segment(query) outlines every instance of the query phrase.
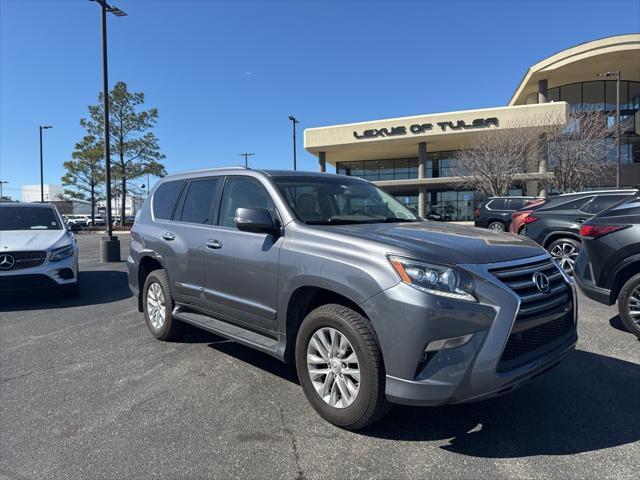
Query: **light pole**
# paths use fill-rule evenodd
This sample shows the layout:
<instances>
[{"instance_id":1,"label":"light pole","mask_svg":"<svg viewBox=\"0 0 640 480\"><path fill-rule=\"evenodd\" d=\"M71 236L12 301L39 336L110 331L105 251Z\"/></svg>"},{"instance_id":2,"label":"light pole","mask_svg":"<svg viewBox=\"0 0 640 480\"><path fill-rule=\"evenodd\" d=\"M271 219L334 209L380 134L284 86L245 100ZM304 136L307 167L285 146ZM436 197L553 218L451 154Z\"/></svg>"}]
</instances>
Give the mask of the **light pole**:
<instances>
[{"instance_id":1,"label":"light pole","mask_svg":"<svg viewBox=\"0 0 640 480\"><path fill-rule=\"evenodd\" d=\"M52 126L49 125L45 126L39 126L39 139L40 161L40 185L41 199L41 203L44 203L43 170L43 138L42 134L43 130L52 128Z\"/></svg>"},{"instance_id":2,"label":"light pole","mask_svg":"<svg viewBox=\"0 0 640 480\"><path fill-rule=\"evenodd\" d=\"M242 156L243 156L245 161L245 168L248 168L248 158L249 156L253 156L256 154L252 153L240 153L237 155Z\"/></svg>"},{"instance_id":3,"label":"light pole","mask_svg":"<svg viewBox=\"0 0 640 480\"><path fill-rule=\"evenodd\" d=\"M112 227L111 183L110 160L110 136L109 113L108 67L107 56L107 12L112 13L117 16L126 16L126 13L114 6L107 4L105 0L89 0L96 1L101 7L102 35L103 77L104 145L105 169L106 193L106 219L107 235L101 239L100 249L101 259L102 262L109 262L120 261L120 244L118 238L113 236Z\"/></svg>"},{"instance_id":4,"label":"light pole","mask_svg":"<svg viewBox=\"0 0 640 480\"><path fill-rule=\"evenodd\" d=\"M608 71L604 73L597 74L598 77L612 78L616 78L616 150L617 172L616 185L618 189L621 187L621 161L620 140L621 134L620 111L620 80L621 74L620 70L613 72Z\"/></svg>"},{"instance_id":5,"label":"light pole","mask_svg":"<svg viewBox=\"0 0 640 480\"><path fill-rule=\"evenodd\" d=\"M1 181L0 179L0 201L4 198L3 191L3 185L10 183L7 181Z\"/></svg>"},{"instance_id":6,"label":"light pole","mask_svg":"<svg viewBox=\"0 0 640 480\"><path fill-rule=\"evenodd\" d=\"M297 169L297 160L296 156L297 152L296 145L296 124L300 122L292 115L288 117L291 122L292 122L293 132L293 170L296 171Z\"/></svg>"}]
</instances>

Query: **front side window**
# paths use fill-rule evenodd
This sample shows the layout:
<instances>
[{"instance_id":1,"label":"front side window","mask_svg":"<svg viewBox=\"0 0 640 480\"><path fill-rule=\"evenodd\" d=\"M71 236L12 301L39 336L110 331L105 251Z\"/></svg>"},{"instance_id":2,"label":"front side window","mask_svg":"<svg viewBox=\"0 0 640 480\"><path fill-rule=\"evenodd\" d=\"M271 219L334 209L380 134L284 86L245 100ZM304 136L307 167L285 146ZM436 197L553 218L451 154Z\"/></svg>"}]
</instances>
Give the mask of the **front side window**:
<instances>
[{"instance_id":1,"label":"front side window","mask_svg":"<svg viewBox=\"0 0 640 480\"><path fill-rule=\"evenodd\" d=\"M401 221L417 221L417 217L397 200L391 196L370 183L336 177L311 178L310 177L277 177L274 182L299 220L308 224L321 225L359 223L375 223Z\"/></svg>"},{"instance_id":2,"label":"front side window","mask_svg":"<svg viewBox=\"0 0 640 480\"><path fill-rule=\"evenodd\" d=\"M594 197L592 201L587 204L581 209L584 213L595 214L599 213L623 200L629 197L628 195L602 195Z\"/></svg>"},{"instance_id":3,"label":"front side window","mask_svg":"<svg viewBox=\"0 0 640 480\"><path fill-rule=\"evenodd\" d=\"M267 192L259 183L252 179L239 177L231 177L226 181L223 194L220 211L219 225L231 228L236 228L235 221L235 216L237 208L263 208L268 210L274 219L278 217L275 205Z\"/></svg>"},{"instance_id":4,"label":"front side window","mask_svg":"<svg viewBox=\"0 0 640 480\"><path fill-rule=\"evenodd\" d=\"M191 181L185 198L180 221L189 223L206 224L211 223L212 219L212 207L216 197L219 179L215 178L195 180Z\"/></svg>"},{"instance_id":5,"label":"front side window","mask_svg":"<svg viewBox=\"0 0 640 480\"><path fill-rule=\"evenodd\" d=\"M0 231L23 230L61 230L62 226L53 208L3 206L0 209Z\"/></svg>"}]
</instances>

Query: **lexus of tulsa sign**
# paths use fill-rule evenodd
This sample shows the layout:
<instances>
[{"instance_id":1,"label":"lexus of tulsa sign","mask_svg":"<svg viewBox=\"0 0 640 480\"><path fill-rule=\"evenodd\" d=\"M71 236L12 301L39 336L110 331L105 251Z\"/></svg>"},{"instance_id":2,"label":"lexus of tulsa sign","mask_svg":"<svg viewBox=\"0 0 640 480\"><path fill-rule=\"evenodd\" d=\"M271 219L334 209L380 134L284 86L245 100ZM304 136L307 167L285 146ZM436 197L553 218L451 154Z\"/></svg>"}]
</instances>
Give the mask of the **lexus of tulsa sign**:
<instances>
[{"instance_id":1,"label":"lexus of tulsa sign","mask_svg":"<svg viewBox=\"0 0 640 480\"><path fill-rule=\"evenodd\" d=\"M389 137L407 135L408 133L415 134L420 134L425 133L434 129L433 123L425 123L423 124L413 124L408 127L404 126L398 126L386 128L364 130L361 134L354 130L353 134L356 139L365 139L381 137ZM459 120L455 123L450 121L436 123L437 127L442 131L452 131L474 129L488 128L492 126L499 127L499 122L497 117L475 119L469 125L463 120Z\"/></svg>"}]
</instances>

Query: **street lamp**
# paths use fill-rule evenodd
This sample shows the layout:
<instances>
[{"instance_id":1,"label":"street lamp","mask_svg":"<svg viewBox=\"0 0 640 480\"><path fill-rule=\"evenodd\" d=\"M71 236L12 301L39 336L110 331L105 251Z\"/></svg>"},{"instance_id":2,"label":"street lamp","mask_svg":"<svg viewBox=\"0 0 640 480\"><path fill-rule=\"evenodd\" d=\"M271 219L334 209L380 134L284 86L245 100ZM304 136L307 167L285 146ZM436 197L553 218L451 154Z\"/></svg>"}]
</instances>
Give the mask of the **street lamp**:
<instances>
[{"instance_id":1,"label":"street lamp","mask_svg":"<svg viewBox=\"0 0 640 480\"><path fill-rule=\"evenodd\" d=\"M620 70L613 72L608 71L604 73L600 73L596 75L597 77L614 78L616 79L616 150L617 172L617 176L616 185L618 189L621 187L621 165L620 142L621 133L620 112L620 80L621 74Z\"/></svg>"},{"instance_id":2,"label":"street lamp","mask_svg":"<svg viewBox=\"0 0 640 480\"><path fill-rule=\"evenodd\" d=\"M293 132L293 170L296 171L297 169L296 148L296 124L300 122L292 115L288 117L291 122L292 122Z\"/></svg>"},{"instance_id":3,"label":"street lamp","mask_svg":"<svg viewBox=\"0 0 640 480\"><path fill-rule=\"evenodd\" d=\"M41 199L41 203L44 203L43 172L43 139L42 132L43 130L53 128L52 126L49 125L45 126L39 126L39 137L40 159L40 183Z\"/></svg>"},{"instance_id":4,"label":"street lamp","mask_svg":"<svg viewBox=\"0 0 640 480\"><path fill-rule=\"evenodd\" d=\"M97 2L101 6L102 36L103 73L104 135L105 178L106 184L106 221L107 235L101 239L101 244L100 253L102 262L109 262L120 261L120 244L117 236L113 236L111 193L110 150L109 102L107 56L107 23L106 16L107 12L112 13L119 17L126 16L126 13L114 6L107 4L105 0L89 0Z\"/></svg>"},{"instance_id":5,"label":"street lamp","mask_svg":"<svg viewBox=\"0 0 640 480\"><path fill-rule=\"evenodd\" d=\"M242 156L243 156L245 160L245 168L248 168L248 158L249 156L253 156L256 154L252 153L240 153L237 155Z\"/></svg>"},{"instance_id":6,"label":"street lamp","mask_svg":"<svg viewBox=\"0 0 640 480\"><path fill-rule=\"evenodd\" d=\"M3 186L4 184L8 184L10 182L6 181L0 180L0 200L1 202L4 197L3 192Z\"/></svg>"}]
</instances>

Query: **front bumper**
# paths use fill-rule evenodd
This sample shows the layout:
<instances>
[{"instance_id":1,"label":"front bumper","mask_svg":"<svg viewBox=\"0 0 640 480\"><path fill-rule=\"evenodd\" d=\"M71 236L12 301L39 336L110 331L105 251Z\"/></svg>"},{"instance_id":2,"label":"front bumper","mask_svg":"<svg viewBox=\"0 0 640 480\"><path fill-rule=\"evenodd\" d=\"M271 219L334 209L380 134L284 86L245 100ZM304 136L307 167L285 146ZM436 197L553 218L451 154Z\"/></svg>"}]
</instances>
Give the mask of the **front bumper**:
<instances>
[{"instance_id":1,"label":"front bumper","mask_svg":"<svg viewBox=\"0 0 640 480\"><path fill-rule=\"evenodd\" d=\"M25 291L30 291L36 289L50 289L66 285L72 285L78 283L78 257L76 248L73 255L57 262L49 262L50 253L48 253L46 258L42 265L36 267L5 271L0 271L0 294L5 293Z\"/></svg>"},{"instance_id":2,"label":"front bumper","mask_svg":"<svg viewBox=\"0 0 640 480\"><path fill-rule=\"evenodd\" d=\"M520 306L520 297L488 272L488 266L465 266L475 276L477 303L463 302L425 294L405 284L399 284L360 304L371 320L377 334L386 369L386 395L389 401L403 404L431 406L480 400L505 393L542 374L556 365L575 348L577 337L575 322L577 314L575 290L567 278L573 307L567 314L573 326L553 341L529 355L523 356L525 363L519 362L515 367L504 370L503 352L511 334ZM473 333L470 341L461 347L438 351L430 355L424 364L417 360L423 358L426 345L435 340L461 336ZM524 259L523 264L536 259ZM543 254L540 259L549 258Z\"/></svg>"}]
</instances>

